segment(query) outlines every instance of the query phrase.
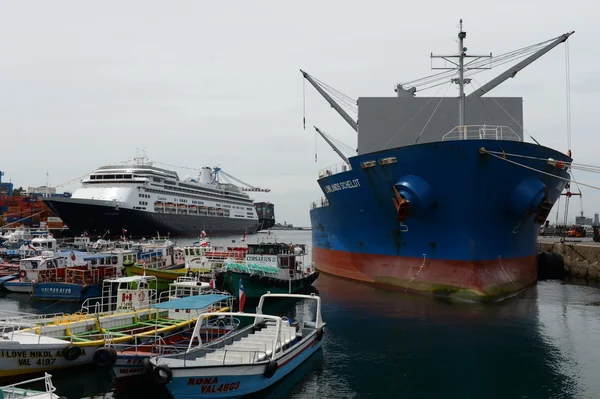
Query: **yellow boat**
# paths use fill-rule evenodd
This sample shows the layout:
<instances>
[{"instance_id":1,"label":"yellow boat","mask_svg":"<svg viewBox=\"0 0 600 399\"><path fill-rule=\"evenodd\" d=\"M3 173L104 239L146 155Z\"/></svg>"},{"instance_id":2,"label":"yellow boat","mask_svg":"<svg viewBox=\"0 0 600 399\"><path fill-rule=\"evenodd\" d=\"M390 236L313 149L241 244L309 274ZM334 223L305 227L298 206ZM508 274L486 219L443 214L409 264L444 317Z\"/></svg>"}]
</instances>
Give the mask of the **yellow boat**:
<instances>
[{"instance_id":1,"label":"yellow boat","mask_svg":"<svg viewBox=\"0 0 600 399\"><path fill-rule=\"evenodd\" d=\"M5 321L3 335L6 339L0 340L0 378L20 375L40 373L56 369L79 366L92 363L103 353L96 351L107 343L116 344L138 343L152 340L159 335L167 335L193 327L198 315L203 312L180 312L176 309L158 309L152 308L157 302L156 291L149 288L152 282L156 283L156 278L152 276L135 276L105 280L103 287L103 296L95 301L84 302L81 313L54 317L30 328L20 329ZM215 295L214 301L204 310L213 312L229 310L232 297L228 295Z\"/></svg>"}]
</instances>

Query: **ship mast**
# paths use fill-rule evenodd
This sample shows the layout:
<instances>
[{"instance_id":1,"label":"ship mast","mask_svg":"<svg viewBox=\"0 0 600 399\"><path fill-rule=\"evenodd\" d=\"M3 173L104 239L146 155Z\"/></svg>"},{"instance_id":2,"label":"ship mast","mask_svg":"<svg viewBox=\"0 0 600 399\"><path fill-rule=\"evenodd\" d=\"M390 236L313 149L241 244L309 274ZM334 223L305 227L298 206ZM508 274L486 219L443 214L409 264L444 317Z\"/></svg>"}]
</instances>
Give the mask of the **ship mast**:
<instances>
[{"instance_id":1,"label":"ship mast","mask_svg":"<svg viewBox=\"0 0 600 399\"><path fill-rule=\"evenodd\" d=\"M459 90L459 126L465 126L465 106L464 83L464 61L465 53L466 49L463 44L464 39L466 36L466 32L463 31L462 20L460 18L460 30L458 35L459 41L459 76L458 80Z\"/></svg>"},{"instance_id":2,"label":"ship mast","mask_svg":"<svg viewBox=\"0 0 600 399\"><path fill-rule=\"evenodd\" d=\"M492 54L486 55L467 55L467 49L464 45L464 40L466 37L466 33L463 29L463 22L460 18L458 38L458 55L439 55L435 56L431 53L431 60L440 58L454 65L449 67L445 66L441 67L434 67L432 63L431 69L458 70L458 78L452 78L450 82L458 84L459 90L458 104L459 106L459 132L463 132L465 138L467 138L466 119L466 113L464 85L471 82L471 78L465 78L465 72L474 69L490 69L490 66L483 66L479 63L472 65L475 61L485 58L491 59ZM465 58L474 58L466 63Z\"/></svg>"}]
</instances>

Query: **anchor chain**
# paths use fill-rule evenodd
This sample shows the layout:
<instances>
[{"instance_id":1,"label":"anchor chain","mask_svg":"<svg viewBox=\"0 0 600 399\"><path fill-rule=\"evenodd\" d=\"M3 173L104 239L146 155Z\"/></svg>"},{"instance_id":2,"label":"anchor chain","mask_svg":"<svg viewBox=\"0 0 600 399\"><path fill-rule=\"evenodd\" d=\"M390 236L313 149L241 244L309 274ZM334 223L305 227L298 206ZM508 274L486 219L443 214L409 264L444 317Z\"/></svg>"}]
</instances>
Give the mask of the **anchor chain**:
<instances>
[{"instance_id":1,"label":"anchor chain","mask_svg":"<svg viewBox=\"0 0 600 399\"><path fill-rule=\"evenodd\" d=\"M416 273L411 279L405 290L406 293L415 279L420 273L424 267L424 266L426 262L426 254L423 254L423 260L419 269Z\"/></svg>"}]
</instances>

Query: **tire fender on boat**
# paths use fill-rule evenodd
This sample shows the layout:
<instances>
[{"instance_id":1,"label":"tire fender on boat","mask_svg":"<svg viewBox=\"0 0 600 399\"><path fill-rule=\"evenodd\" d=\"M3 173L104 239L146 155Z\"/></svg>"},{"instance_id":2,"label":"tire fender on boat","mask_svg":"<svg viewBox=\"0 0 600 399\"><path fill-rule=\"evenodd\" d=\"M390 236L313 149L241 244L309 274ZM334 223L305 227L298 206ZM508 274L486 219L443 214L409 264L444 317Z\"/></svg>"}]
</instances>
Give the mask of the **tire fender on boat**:
<instances>
[{"instance_id":1,"label":"tire fender on boat","mask_svg":"<svg viewBox=\"0 0 600 399\"><path fill-rule=\"evenodd\" d=\"M273 360L271 360L267 365L265 370L264 374L263 374L265 378L271 378L275 373L278 367L278 365L277 361Z\"/></svg>"},{"instance_id":2,"label":"tire fender on boat","mask_svg":"<svg viewBox=\"0 0 600 399\"><path fill-rule=\"evenodd\" d=\"M322 327L318 329L317 332L316 337L317 335L317 340L320 341L322 340L324 333L324 328Z\"/></svg>"},{"instance_id":3,"label":"tire fender on boat","mask_svg":"<svg viewBox=\"0 0 600 399\"><path fill-rule=\"evenodd\" d=\"M168 383L171 382L173 375L172 377L172 372L170 368L168 366L164 365L159 365L154 368L153 372L155 380L157 383L163 385Z\"/></svg>"},{"instance_id":4,"label":"tire fender on boat","mask_svg":"<svg viewBox=\"0 0 600 399\"><path fill-rule=\"evenodd\" d=\"M21 270L19 273L19 274L21 278L25 278L27 276L27 272L25 270Z\"/></svg>"},{"instance_id":5,"label":"tire fender on boat","mask_svg":"<svg viewBox=\"0 0 600 399\"><path fill-rule=\"evenodd\" d=\"M102 367L108 367L114 365L117 359L117 354L115 349L111 347L101 347L103 348L98 348L95 352L93 356L93 361L97 366Z\"/></svg>"},{"instance_id":6,"label":"tire fender on boat","mask_svg":"<svg viewBox=\"0 0 600 399\"><path fill-rule=\"evenodd\" d=\"M63 350L64 358L69 361L72 361L77 359L82 353L82 351L80 347L73 345L69 345Z\"/></svg>"},{"instance_id":7,"label":"tire fender on boat","mask_svg":"<svg viewBox=\"0 0 600 399\"><path fill-rule=\"evenodd\" d=\"M145 371L148 375L152 373L154 368L154 367L148 358L147 358L143 360L142 364Z\"/></svg>"}]
</instances>

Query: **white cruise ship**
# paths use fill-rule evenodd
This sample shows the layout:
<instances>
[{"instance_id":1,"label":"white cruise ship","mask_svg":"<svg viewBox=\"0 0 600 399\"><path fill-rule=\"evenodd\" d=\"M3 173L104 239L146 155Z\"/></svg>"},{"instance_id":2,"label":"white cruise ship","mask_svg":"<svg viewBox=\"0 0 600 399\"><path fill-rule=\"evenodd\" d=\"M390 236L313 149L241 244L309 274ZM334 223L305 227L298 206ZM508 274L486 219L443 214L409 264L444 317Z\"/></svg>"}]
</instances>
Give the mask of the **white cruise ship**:
<instances>
[{"instance_id":1,"label":"white cruise ship","mask_svg":"<svg viewBox=\"0 0 600 399\"><path fill-rule=\"evenodd\" d=\"M87 234L92 235L120 236L124 233L131 237L155 236L155 234L177 236L199 236L203 229L207 234L218 235L252 233L259 229L259 221L255 207L248 194L241 187L219 181L219 168L203 167L196 178L188 177L180 181L177 172L153 166L145 157L137 157L133 165L118 165L102 166L82 181L82 187L76 190L70 198L52 197L43 198L44 202L58 215L75 235Z\"/></svg>"}]
</instances>

